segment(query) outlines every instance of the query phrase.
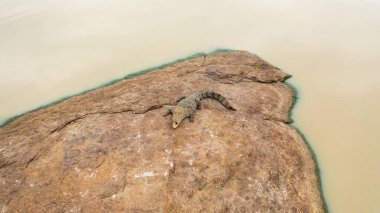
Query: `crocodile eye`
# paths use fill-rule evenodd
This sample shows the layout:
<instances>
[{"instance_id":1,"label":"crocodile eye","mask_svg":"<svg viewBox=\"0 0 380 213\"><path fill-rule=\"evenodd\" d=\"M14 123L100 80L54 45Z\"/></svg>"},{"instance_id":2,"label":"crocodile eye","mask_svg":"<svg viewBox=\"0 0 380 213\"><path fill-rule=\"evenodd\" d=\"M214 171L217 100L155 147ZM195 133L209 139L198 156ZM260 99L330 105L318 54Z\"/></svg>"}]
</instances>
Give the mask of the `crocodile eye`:
<instances>
[{"instance_id":1,"label":"crocodile eye","mask_svg":"<svg viewBox=\"0 0 380 213\"><path fill-rule=\"evenodd\" d=\"M178 123L178 122L174 122L176 126Z\"/></svg>"}]
</instances>

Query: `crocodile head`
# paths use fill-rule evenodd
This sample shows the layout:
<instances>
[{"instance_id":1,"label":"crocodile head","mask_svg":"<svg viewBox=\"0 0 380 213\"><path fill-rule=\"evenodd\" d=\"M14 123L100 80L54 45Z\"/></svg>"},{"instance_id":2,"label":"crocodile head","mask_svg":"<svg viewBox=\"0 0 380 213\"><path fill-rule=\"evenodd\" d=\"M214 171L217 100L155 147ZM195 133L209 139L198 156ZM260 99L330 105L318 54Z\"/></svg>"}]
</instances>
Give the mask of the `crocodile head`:
<instances>
[{"instance_id":1,"label":"crocodile head","mask_svg":"<svg viewBox=\"0 0 380 213\"><path fill-rule=\"evenodd\" d=\"M174 108L172 112L173 113L172 120L172 124L173 128L177 128L183 119L184 120L187 116L188 118L188 111L190 111L186 108L177 106L177 107Z\"/></svg>"}]
</instances>

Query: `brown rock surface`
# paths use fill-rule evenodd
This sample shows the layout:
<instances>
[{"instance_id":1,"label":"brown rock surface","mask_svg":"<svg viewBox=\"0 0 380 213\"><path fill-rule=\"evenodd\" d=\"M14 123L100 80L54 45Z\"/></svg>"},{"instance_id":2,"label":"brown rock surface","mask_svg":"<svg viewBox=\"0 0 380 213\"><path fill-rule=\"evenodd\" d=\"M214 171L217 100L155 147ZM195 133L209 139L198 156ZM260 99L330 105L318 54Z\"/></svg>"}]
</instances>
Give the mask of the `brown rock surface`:
<instances>
[{"instance_id":1,"label":"brown rock surface","mask_svg":"<svg viewBox=\"0 0 380 213\"><path fill-rule=\"evenodd\" d=\"M2 212L324 212L317 181L314 162L308 149L300 135L287 124L294 94L287 84L283 83L287 75L258 57L243 51L227 51L185 60L145 74L122 80L112 85L68 99L56 105L30 113L16 119L0 129L0 208ZM200 89L213 89L225 96L238 111L228 111L216 101L207 99L202 101L203 109L196 112L194 124L186 120L175 130L171 128L170 118L161 116L168 105L174 105L177 98Z\"/></svg>"}]
</instances>

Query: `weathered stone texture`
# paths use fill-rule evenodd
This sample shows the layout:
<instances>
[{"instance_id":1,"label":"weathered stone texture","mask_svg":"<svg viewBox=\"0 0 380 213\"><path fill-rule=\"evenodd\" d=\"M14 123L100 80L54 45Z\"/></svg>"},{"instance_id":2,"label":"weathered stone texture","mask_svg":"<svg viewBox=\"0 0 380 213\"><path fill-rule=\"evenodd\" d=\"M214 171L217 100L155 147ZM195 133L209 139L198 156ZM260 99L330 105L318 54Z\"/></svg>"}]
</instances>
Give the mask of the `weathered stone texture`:
<instances>
[{"instance_id":1,"label":"weathered stone texture","mask_svg":"<svg viewBox=\"0 0 380 213\"><path fill-rule=\"evenodd\" d=\"M297 131L288 125L294 92L284 82L288 75L256 56L244 51L226 51L187 60L135 77L126 79L109 86L71 98L53 106L27 114L0 128L0 209L4 212L323 212L321 197L319 193L314 162L307 147ZM202 101L203 109L196 112L194 124L185 120L176 130L172 129L170 118L162 116L167 106L174 105L177 98L199 90L215 90L227 98L237 111L227 110L216 101L208 99Z\"/></svg>"}]
</instances>

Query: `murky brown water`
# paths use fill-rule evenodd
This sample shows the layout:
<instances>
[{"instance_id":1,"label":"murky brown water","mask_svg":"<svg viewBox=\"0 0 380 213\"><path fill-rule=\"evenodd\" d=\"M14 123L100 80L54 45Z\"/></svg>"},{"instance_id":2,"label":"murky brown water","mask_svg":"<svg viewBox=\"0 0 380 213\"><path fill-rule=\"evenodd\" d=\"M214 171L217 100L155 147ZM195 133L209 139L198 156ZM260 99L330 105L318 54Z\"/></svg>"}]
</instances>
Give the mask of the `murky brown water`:
<instances>
[{"instance_id":1,"label":"murky brown water","mask_svg":"<svg viewBox=\"0 0 380 213\"><path fill-rule=\"evenodd\" d=\"M38 0L0 0L0 120L61 98L96 86L129 73L184 57L200 51L210 51L217 48L243 49L255 53L294 76L290 81L298 88L300 98L293 115L297 125L303 131L317 155L322 173L323 188L329 208L332 212L380 212L380 104L380 2L375 0L339 0L297 1L293 0L273 1L233 1L221 0L199 1L122 1L82 0L78 1Z\"/></svg>"}]
</instances>

